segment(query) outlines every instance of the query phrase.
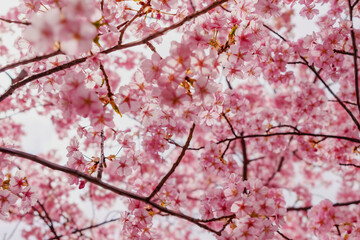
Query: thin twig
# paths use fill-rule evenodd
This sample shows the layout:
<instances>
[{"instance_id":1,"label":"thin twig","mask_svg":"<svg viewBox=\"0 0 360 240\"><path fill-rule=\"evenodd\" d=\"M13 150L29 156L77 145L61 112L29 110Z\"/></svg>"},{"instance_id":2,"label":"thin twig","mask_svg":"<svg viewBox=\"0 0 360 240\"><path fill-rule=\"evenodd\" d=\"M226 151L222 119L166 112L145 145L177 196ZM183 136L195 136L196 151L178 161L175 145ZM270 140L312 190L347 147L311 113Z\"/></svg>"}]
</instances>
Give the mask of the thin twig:
<instances>
[{"instance_id":1,"label":"thin twig","mask_svg":"<svg viewBox=\"0 0 360 240\"><path fill-rule=\"evenodd\" d=\"M353 17L353 6L355 6L357 2L356 1L352 7L351 2L351 0L348 0L349 10L350 19L351 23L350 31L353 49L354 52L353 57L354 66L355 84L356 100L359 113L360 113L360 104L359 85L358 67L357 58L357 54L358 50L357 47L355 34L354 30Z\"/></svg>"},{"instance_id":2,"label":"thin twig","mask_svg":"<svg viewBox=\"0 0 360 240\"><path fill-rule=\"evenodd\" d=\"M59 50L42 56L38 56L28 59L16 62L5 66L1 68L0 69L0 73L13 68L30 63L42 60L47 59L51 57L56 56L62 54L64 54Z\"/></svg>"},{"instance_id":3,"label":"thin twig","mask_svg":"<svg viewBox=\"0 0 360 240\"><path fill-rule=\"evenodd\" d=\"M339 97L334 93L330 87L322 78L316 70L314 66L313 65L309 65L307 61L304 57L300 56L306 63L309 69L311 69L311 70L323 84L326 88L331 94L338 102L348 114L351 118L359 130L360 130L360 124L356 118L353 114L347 107ZM360 105L358 106L360 107ZM360 110L360 108L358 109Z\"/></svg>"},{"instance_id":4,"label":"thin twig","mask_svg":"<svg viewBox=\"0 0 360 240\"><path fill-rule=\"evenodd\" d=\"M276 232L285 239L287 240L291 240L293 239L289 238L279 231Z\"/></svg>"},{"instance_id":5,"label":"thin twig","mask_svg":"<svg viewBox=\"0 0 360 240\"><path fill-rule=\"evenodd\" d=\"M120 218L113 218L115 219L111 219L94 225L90 225L90 226L79 229L77 229L71 232L71 234L75 234L76 233L81 232L95 228L96 228L100 226L104 225L108 223L120 220ZM60 235L57 237L61 238L66 236L68 235ZM53 240L57 238L51 238L48 240Z\"/></svg>"},{"instance_id":6,"label":"thin twig","mask_svg":"<svg viewBox=\"0 0 360 240\"><path fill-rule=\"evenodd\" d=\"M39 210L34 207L31 208L36 211L39 215L39 216L46 224L50 229L50 230L54 235L55 236L54 239L60 239L55 230L54 227L53 223L51 219L45 209L43 205L38 201L37 203L38 203L44 212L46 216L44 217Z\"/></svg>"},{"instance_id":7,"label":"thin twig","mask_svg":"<svg viewBox=\"0 0 360 240\"><path fill-rule=\"evenodd\" d=\"M195 127L195 122L190 129L189 135L185 144L183 147L181 152L175 163L174 163L172 167L166 175L162 178L160 182L149 196L147 199L149 201L158 193L167 180L174 172L177 167L180 163L186 152L186 151L190 144L190 142L192 138Z\"/></svg>"},{"instance_id":8,"label":"thin twig","mask_svg":"<svg viewBox=\"0 0 360 240\"><path fill-rule=\"evenodd\" d=\"M107 49L100 52L100 54L108 54L119 50L126 49L132 47L141 45L163 35L168 32L181 26L187 22L204 14L217 7L223 3L229 0L220 0L214 2L205 8L201 10L189 15L184 18L179 22L162 29L140 40L135 41L125 44L118 44L113 47ZM4 94L0 96L0 102L9 97L17 89L25 85L30 82L59 71L67 69L73 66L77 65L86 61L89 56L79 58L72 61L64 64L45 71L34 75L27 78L11 86Z\"/></svg>"},{"instance_id":9,"label":"thin twig","mask_svg":"<svg viewBox=\"0 0 360 240\"><path fill-rule=\"evenodd\" d=\"M323 84L331 94L338 102L341 105L351 118L359 130L360 130L360 124L356 118L353 114L346 106L341 100L332 90L321 77L319 73L316 70L313 64L309 65L308 61L302 56L300 54L300 58L304 61L302 64L306 63L305 64L316 76ZM264 24L262 25L275 34L284 41L287 42L287 40L282 36L278 33L266 25ZM358 75L357 66L356 64L355 71L355 83L358 84ZM358 64L357 63L356 57L357 55L357 50L354 49L354 63ZM357 100L360 101L358 91L356 92L357 96ZM359 101L358 107L360 113L360 103ZM353 44L354 42L356 40L353 40ZM302 62L298 62L296 63L300 63Z\"/></svg>"},{"instance_id":10,"label":"thin twig","mask_svg":"<svg viewBox=\"0 0 360 240\"><path fill-rule=\"evenodd\" d=\"M271 180L275 177L276 173L280 172L284 161L284 156L282 156L279 163L277 168L273 173L269 179L267 181L265 185L265 186L269 184Z\"/></svg>"},{"instance_id":11,"label":"thin twig","mask_svg":"<svg viewBox=\"0 0 360 240\"><path fill-rule=\"evenodd\" d=\"M243 172L242 176L244 182L245 181L248 179L248 167L249 161L247 155L246 143L244 138L241 138L241 143L243 158ZM243 133L241 133L241 136L243 136Z\"/></svg>"},{"instance_id":12,"label":"thin twig","mask_svg":"<svg viewBox=\"0 0 360 240\"><path fill-rule=\"evenodd\" d=\"M352 166L358 168L360 168L360 165L353 164L349 164L341 163L338 165L345 166Z\"/></svg>"},{"instance_id":13,"label":"thin twig","mask_svg":"<svg viewBox=\"0 0 360 240\"><path fill-rule=\"evenodd\" d=\"M282 36L278 33L265 24L263 24L263 26L276 35L284 41L287 42L287 40Z\"/></svg>"},{"instance_id":14,"label":"thin twig","mask_svg":"<svg viewBox=\"0 0 360 240\"><path fill-rule=\"evenodd\" d=\"M30 22L26 22L14 20L11 20L0 17L0 20L8 23L12 23L24 25L31 25L31 24Z\"/></svg>"},{"instance_id":15,"label":"thin twig","mask_svg":"<svg viewBox=\"0 0 360 240\"><path fill-rule=\"evenodd\" d=\"M354 56L354 53L349 52L341 50L334 49L334 51L333 49L334 53L338 53L346 55ZM357 58L360 58L360 56L357 56Z\"/></svg>"},{"instance_id":16,"label":"thin twig","mask_svg":"<svg viewBox=\"0 0 360 240\"><path fill-rule=\"evenodd\" d=\"M57 164L42 158L35 155L24 152L18 150L2 147L0 145L0 152L27 159L42 165L51 169L59 171L86 180L88 183L93 184L113 192L121 196L127 197L133 199L146 203L159 210L172 216L180 218L190 222L204 229L219 235L218 231L211 228L205 224L201 223L199 219L194 218L184 214L180 212L177 212L162 206L152 201L148 200L148 197L144 197L128 191L119 188L102 181L103 180L91 176L83 172L67 167Z\"/></svg>"},{"instance_id":17,"label":"thin twig","mask_svg":"<svg viewBox=\"0 0 360 240\"><path fill-rule=\"evenodd\" d=\"M230 121L227 117L225 113L223 112L222 114L227 122L231 130L231 131L236 138L237 136L237 134L236 134L234 129Z\"/></svg>"},{"instance_id":18,"label":"thin twig","mask_svg":"<svg viewBox=\"0 0 360 240\"><path fill-rule=\"evenodd\" d=\"M360 202L360 200L354 200L356 201L351 201L339 203L334 203L333 206L336 207L347 206L355 204L359 204ZM288 213L290 211L306 211L310 210L313 206L306 206L304 207L291 207L287 208Z\"/></svg>"},{"instance_id":19,"label":"thin twig","mask_svg":"<svg viewBox=\"0 0 360 240\"><path fill-rule=\"evenodd\" d=\"M101 143L100 145L101 153L99 165L98 167L97 178L100 179L102 178L103 168L105 163L104 148L104 132L102 129L100 135L101 139Z\"/></svg>"}]
</instances>

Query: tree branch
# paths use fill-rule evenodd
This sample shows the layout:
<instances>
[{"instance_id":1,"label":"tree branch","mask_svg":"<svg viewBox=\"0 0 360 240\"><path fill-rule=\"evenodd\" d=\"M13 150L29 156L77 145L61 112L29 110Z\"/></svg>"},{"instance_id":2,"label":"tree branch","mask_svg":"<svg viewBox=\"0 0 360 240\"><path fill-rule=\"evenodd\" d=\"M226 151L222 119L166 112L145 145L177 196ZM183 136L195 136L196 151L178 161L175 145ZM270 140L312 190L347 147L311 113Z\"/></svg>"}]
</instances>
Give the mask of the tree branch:
<instances>
[{"instance_id":1,"label":"tree branch","mask_svg":"<svg viewBox=\"0 0 360 240\"><path fill-rule=\"evenodd\" d=\"M248 167L249 161L247 156L246 145L245 139L243 138L243 134L242 132L240 137L242 137L241 140L241 144L243 156L243 171L242 178L243 176L243 181L246 181L248 178Z\"/></svg>"},{"instance_id":2,"label":"tree branch","mask_svg":"<svg viewBox=\"0 0 360 240\"><path fill-rule=\"evenodd\" d=\"M100 179L102 178L103 168L105 163L104 148L104 132L102 129L100 135L101 139L101 143L100 146L101 152L99 165L98 167L97 178Z\"/></svg>"},{"instance_id":3,"label":"tree branch","mask_svg":"<svg viewBox=\"0 0 360 240\"><path fill-rule=\"evenodd\" d=\"M64 54L59 50L42 56L36 56L36 57L24 60L14 63L7 65L1 68L0 69L0 73L13 68L30 63L42 60L47 59L51 57L56 56L62 54Z\"/></svg>"},{"instance_id":4,"label":"tree branch","mask_svg":"<svg viewBox=\"0 0 360 240\"><path fill-rule=\"evenodd\" d=\"M53 222L52 221L42 204L38 201L37 202L40 206L44 212L45 214L45 218L38 209L34 207L31 208L38 213L40 218L43 220L50 229L50 230L54 235L55 236L54 239L60 239L56 232L54 228Z\"/></svg>"},{"instance_id":5,"label":"tree branch","mask_svg":"<svg viewBox=\"0 0 360 240\"><path fill-rule=\"evenodd\" d=\"M63 166L49 161L32 154L13 149L2 147L0 145L0 152L27 159L40 164L51 169L59 171L77 177L82 178L88 182L96 185L103 188L122 196L141 201L148 204L161 211L170 215L190 222L204 229L214 233L220 236L219 232L213 229L202 223L200 219L193 218L180 212L173 211L158 204L149 200L148 201L148 197L144 197L125 190L119 188L109 184L95 177L93 177L87 174L74 169Z\"/></svg>"},{"instance_id":6,"label":"tree branch","mask_svg":"<svg viewBox=\"0 0 360 240\"><path fill-rule=\"evenodd\" d=\"M360 204L360 200L354 200L356 201L352 201L340 203L334 203L333 206L336 207L347 206L355 204ZM288 213L290 211L306 211L310 210L313 206L306 206L304 207L291 207L287 208Z\"/></svg>"},{"instance_id":7,"label":"tree branch","mask_svg":"<svg viewBox=\"0 0 360 240\"><path fill-rule=\"evenodd\" d=\"M354 67L355 83L356 99L357 107L360 114L360 105L359 86L358 65L357 60L357 53L358 51L356 43L356 39L354 30L353 17L353 7L357 4L357 0L352 7L351 2L351 0L348 0L349 10L350 19L351 23L351 28L350 32L352 43L354 53L353 55Z\"/></svg>"},{"instance_id":8,"label":"tree branch","mask_svg":"<svg viewBox=\"0 0 360 240\"><path fill-rule=\"evenodd\" d=\"M140 40L135 41L125 44L118 44L113 47L106 49L99 53L103 54L108 54L122 49L126 49L132 47L144 44L147 42L163 35L169 31L177 28L181 26L187 22L210 11L223 3L229 0L219 0L211 4L207 7L201 10L187 16L181 21L163 29L144 38ZM4 94L0 96L0 102L8 97L17 89L32 81L36 80L40 78L51 74L71 67L81 63L85 62L89 56L85 57L79 58L64 64L45 71L34 75L27 78L17 83L12 85Z\"/></svg>"},{"instance_id":9,"label":"tree branch","mask_svg":"<svg viewBox=\"0 0 360 240\"><path fill-rule=\"evenodd\" d=\"M24 22L15 20L11 20L0 17L0 20L8 23L12 23L24 25L31 25L31 23L29 22Z\"/></svg>"},{"instance_id":10,"label":"tree branch","mask_svg":"<svg viewBox=\"0 0 360 240\"><path fill-rule=\"evenodd\" d=\"M360 124L356 118L353 114L346 106L341 100L331 89L321 77L319 73L315 69L314 65L309 65L308 61L302 56L300 54L300 57L304 62L306 66L310 69L323 84L331 94L338 102L348 114L351 118L359 130L360 130ZM358 80L357 61L357 57L356 59L357 54L357 50L355 47L354 52L354 64L356 64L355 71L355 75L356 93L359 112L360 112L360 101L358 93ZM269 27L267 25L263 24L265 28L266 28L275 34L284 41L287 42L287 40L282 36L278 33ZM292 62L295 63L302 63L300 62ZM353 39L353 44L355 40L356 39ZM352 15L352 10L351 13Z\"/></svg>"},{"instance_id":11,"label":"tree branch","mask_svg":"<svg viewBox=\"0 0 360 240\"><path fill-rule=\"evenodd\" d=\"M237 136L237 134L236 134L234 129L230 121L227 117L224 112L222 114L227 122L231 130L231 131L236 138Z\"/></svg>"},{"instance_id":12,"label":"tree branch","mask_svg":"<svg viewBox=\"0 0 360 240\"><path fill-rule=\"evenodd\" d=\"M95 228L96 228L100 226L104 225L108 223L120 220L120 218L113 218L115 219L111 219L94 225L90 225L90 226L79 229L77 229L71 232L71 234L75 234L76 233L81 232ZM68 235L59 235L58 238L64 237ZM53 240L57 238L51 238L48 240Z\"/></svg>"},{"instance_id":13,"label":"tree branch","mask_svg":"<svg viewBox=\"0 0 360 240\"><path fill-rule=\"evenodd\" d=\"M186 151L190 144L190 142L192 138L195 127L195 122L191 127L189 135L185 144L183 147L181 152L175 163L174 163L172 167L169 171L162 179L160 182L149 196L147 199L149 201L158 193L167 180L174 172L177 167L180 163L185 154Z\"/></svg>"}]
</instances>

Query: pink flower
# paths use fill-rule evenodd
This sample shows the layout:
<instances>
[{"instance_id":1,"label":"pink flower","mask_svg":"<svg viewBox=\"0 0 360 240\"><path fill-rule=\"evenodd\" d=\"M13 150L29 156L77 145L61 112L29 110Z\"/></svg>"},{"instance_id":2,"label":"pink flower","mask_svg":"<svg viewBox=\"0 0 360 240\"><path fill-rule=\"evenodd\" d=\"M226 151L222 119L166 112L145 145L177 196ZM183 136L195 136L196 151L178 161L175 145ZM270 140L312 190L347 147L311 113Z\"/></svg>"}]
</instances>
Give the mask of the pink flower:
<instances>
[{"instance_id":1,"label":"pink flower","mask_svg":"<svg viewBox=\"0 0 360 240\"><path fill-rule=\"evenodd\" d=\"M26 28L23 34L24 38L29 41L36 50L40 52L45 52L53 48L55 41L57 41L58 32L60 29L60 13L58 9L52 9L41 15L35 15L30 21L32 24Z\"/></svg>"},{"instance_id":2,"label":"pink flower","mask_svg":"<svg viewBox=\"0 0 360 240\"><path fill-rule=\"evenodd\" d=\"M18 199L16 195L12 194L10 191L6 190L0 190L0 218L2 217L6 217L8 214L9 208L10 210L11 205L15 204L16 200Z\"/></svg>"},{"instance_id":3,"label":"pink flower","mask_svg":"<svg viewBox=\"0 0 360 240\"><path fill-rule=\"evenodd\" d=\"M144 77L149 80L151 81L152 79L157 78L160 76L161 70L161 60L162 60L159 54L154 53L151 58L151 60L145 59L141 64L141 68L144 74Z\"/></svg>"},{"instance_id":4,"label":"pink flower","mask_svg":"<svg viewBox=\"0 0 360 240\"><path fill-rule=\"evenodd\" d=\"M139 227L145 227L152 223L152 218L147 211L148 210L142 209L135 209L134 211L134 215L136 218Z\"/></svg>"},{"instance_id":5,"label":"pink flower","mask_svg":"<svg viewBox=\"0 0 360 240\"><path fill-rule=\"evenodd\" d=\"M127 158L127 156L123 156L118 159L119 160L114 161L114 163L112 167L113 171L117 173L120 176L128 176L132 173L132 169L133 163L131 158Z\"/></svg>"},{"instance_id":6,"label":"pink flower","mask_svg":"<svg viewBox=\"0 0 360 240\"><path fill-rule=\"evenodd\" d=\"M138 100L138 99L135 98L134 90L129 88L130 87L122 87L119 89L119 93L117 97L118 106L119 110L121 113L125 113L131 111L136 111L140 108L140 104Z\"/></svg>"},{"instance_id":7,"label":"pink flower","mask_svg":"<svg viewBox=\"0 0 360 240\"><path fill-rule=\"evenodd\" d=\"M68 161L67 164L68 167L73 168L80 171L84 171L86 167L87 162L84 158L81 152L77 151L70 156Z\"/></svg>"},{"instance_id":8,"label":"pink flower","mask_svg":"<svg viewBox=\"0 0 360 240\"><path fill-rule=\"evenodd\" d=\"M63 23L61 31L62 35L59 35L59 39L61 42L61 50L68 54L73 55L90 51L92 47L92 42L95 37L97 33L96 27L87 21L75 20L70 20Z\"/></svg>"},{"instance_id":9,"label":"pink flower","mask_svg":"<svg viewBox=\"0 0 360 240\"><path fill-rule=\"evenodd\" d=\"M74 99L74 105L78 114L84 116L82 117L86 117L90 114L95 114L99 113L102 109L102 104L98 97L96 93L84 87L80 87L75 94Z\"/></svg>"},{"instance_id":10,"label":"pink flower","mask_svg":"<svg viewBox=\"0 0 360 240\"><path fill-rule=\"evenodd\" d=\"M31 208L36 202L38 197L37 190L38 189L34 189L34 187L27 186L22 192L22 201L21 205L22 209L24 212L28 212Z\"/></svg>"},{"instance_id":11,"label":"pink flower","mask_svg":"<svg viewBox=\"0 0 360 240\"><path fill-rule=\"evenodd\" d=\"M19 171L18 171L15 176L13 176L10 180L10 191L14 193L15 194L19 194L22 190L22 188L28 185L27 180L26 182L26 177L25 177L23 172Z\"/></svg>"}]
</instances>

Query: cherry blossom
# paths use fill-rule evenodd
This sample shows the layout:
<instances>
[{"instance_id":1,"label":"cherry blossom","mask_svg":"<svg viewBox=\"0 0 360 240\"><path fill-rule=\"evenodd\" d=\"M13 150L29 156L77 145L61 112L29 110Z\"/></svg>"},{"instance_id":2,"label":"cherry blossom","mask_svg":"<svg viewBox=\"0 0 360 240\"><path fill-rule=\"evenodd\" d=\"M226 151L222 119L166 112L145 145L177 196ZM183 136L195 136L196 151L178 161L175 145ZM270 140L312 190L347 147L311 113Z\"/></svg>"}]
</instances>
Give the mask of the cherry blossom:
<instances>
[{"instance_id":1,"label":"cherry blossom","mask_svg":"<svg viewBox=\"0 0 360 240\"><path fill-rule=\"evenodd\" d=\"M359 33L358 27L359 1L261 0L136 0L132 1L72 0L19 0L19 5L10 9L0 17L1 40L0 73L9 80L0 89L0 219L11 224L21 221L13 238L36 239L200 239L292 239L360 239L359 156L360 152ZM93 214L88 213L89 204L93 205Z\"/></svg>"}]
</instances>

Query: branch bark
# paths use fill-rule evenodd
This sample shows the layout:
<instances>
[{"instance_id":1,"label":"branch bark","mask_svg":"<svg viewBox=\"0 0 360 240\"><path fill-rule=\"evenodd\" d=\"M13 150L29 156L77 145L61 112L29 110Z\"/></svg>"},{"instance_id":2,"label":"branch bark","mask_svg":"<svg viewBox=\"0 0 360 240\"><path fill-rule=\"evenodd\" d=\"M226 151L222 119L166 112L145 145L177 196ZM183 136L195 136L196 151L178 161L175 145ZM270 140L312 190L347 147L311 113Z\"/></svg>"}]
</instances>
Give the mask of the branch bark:
<instances>
[{"instance_id":1,"label":"branch bark","mask_svg":"<svg viewBox=\"0 0 360 240\"><path fill-rule=\"evenodd\" d=\"M181 21L163 29L144 38L140 40L135 41L125 44L118 44L113 47L104 50L99 54L108 54L120 50L128 48L145 44L149 41L161 36L168 32L181 26L187 22L200 16L219 6L223 3L227 2L229 0L219 0L211 4L207 7L201 10L187 16ZM0 97L0 102L9 97L17 89L27 84L28 83L38 79L45 76L55 73L59 71L64 70L79 64L85 62L89 56L79 58L64 64L45 71L31 76L15 84L11 85L9 89L2 95Z\"/></svg>"},{"instance_id":2,"label":"branch bark","mask_svg":"<svg viewBox=\"0 0 360 240\"><path fill-rule=\"evenodd\" d=\"M182 149L182 150L179 156L174 164L167 174L164 176L160 182L149 196L147 199L149 201L160 191L162 187L170 176L172 175L184 156L186 151L190 144L190 142L192 138L195 127L195 124L193 124L190 130L190 132L186 142Z\"/></svg>"}]
</instances>

